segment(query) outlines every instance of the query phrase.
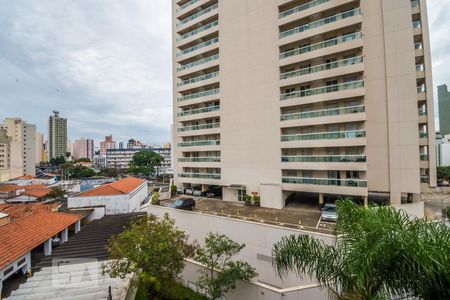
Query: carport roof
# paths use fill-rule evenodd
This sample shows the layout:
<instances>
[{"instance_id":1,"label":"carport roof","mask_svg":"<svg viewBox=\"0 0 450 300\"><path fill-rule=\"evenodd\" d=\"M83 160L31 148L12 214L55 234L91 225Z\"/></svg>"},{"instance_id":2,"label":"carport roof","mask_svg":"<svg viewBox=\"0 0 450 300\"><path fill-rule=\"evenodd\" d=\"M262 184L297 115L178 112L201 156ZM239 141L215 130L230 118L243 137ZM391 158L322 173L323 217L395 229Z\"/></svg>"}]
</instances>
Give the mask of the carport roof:
<instances>
[{"instance_id":1,"label":"carport roof","mask_svg":"<svg viewBox=\"0 0 450 300\"><path fill-rule=\"evenodd\" d=\"M8 224L0 227L0 269L1 269L43 243L50 238L67 228L81 219L82 217L78 215L64 213L43 211L40 211Z\"/></svg>"}]
</instances>

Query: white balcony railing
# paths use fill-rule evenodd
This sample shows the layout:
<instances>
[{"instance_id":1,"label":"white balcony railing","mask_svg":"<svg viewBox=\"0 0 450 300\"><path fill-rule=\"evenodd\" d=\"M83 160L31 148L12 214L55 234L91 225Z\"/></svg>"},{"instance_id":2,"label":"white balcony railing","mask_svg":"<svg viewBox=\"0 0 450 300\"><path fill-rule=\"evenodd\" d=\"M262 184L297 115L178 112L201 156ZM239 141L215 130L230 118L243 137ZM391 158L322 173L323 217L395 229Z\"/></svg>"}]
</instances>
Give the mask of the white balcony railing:
<instances>
[{"instance_id":1,"label":"white balcony railing","mask_svg":"<svg viewBox=\"0 0 450 300\"><path fill-rule=\"evenodd\" d=\"M363 79L358 81L355 81L339 84L320 87L290 92L281 94L280 99L282 100L286 100L294 98L304 97L316 95L320 94L329 93L335 92L343 90L355 89L364 87L364 83Z\"/></svg>"}]
</instances>

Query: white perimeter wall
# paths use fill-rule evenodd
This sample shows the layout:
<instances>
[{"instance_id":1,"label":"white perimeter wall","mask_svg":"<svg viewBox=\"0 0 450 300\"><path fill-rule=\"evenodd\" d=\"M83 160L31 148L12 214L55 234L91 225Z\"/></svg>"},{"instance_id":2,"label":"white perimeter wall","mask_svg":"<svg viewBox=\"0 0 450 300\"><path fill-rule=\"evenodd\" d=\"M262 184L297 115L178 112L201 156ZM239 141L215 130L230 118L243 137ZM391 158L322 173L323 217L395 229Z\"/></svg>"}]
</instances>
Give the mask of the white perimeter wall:
<instances>
[{"instance_id":1,"label":"white perimeter wall","mask_svg":"<svg viewBox=\"0 0 450 300\"><path fill-rule=\"evenodd\" d=\"M306 234L311 235L323 241L327 244L331 244L333 240L332 236L269 225L227 218L211 215L179 210L158 206L149 205L148 212L161 217L167 212L176 222L176 226L186 232L190 237L191 241L196 240L201 244L203 244L204 239L209 232L218 232L226 235L233 240L240 243L244 243L247 245L240 254L238 258L246 261L254 267L259 275L257 279L259 282L267 284L280 289L302 286L311 284L316 282L306 277L300 278L292 274L282 280L277 276L272 265L272 258L271 253L273 246L276 242L280 241L283 236L294 234Z\"/></svg>"}]
</instances>

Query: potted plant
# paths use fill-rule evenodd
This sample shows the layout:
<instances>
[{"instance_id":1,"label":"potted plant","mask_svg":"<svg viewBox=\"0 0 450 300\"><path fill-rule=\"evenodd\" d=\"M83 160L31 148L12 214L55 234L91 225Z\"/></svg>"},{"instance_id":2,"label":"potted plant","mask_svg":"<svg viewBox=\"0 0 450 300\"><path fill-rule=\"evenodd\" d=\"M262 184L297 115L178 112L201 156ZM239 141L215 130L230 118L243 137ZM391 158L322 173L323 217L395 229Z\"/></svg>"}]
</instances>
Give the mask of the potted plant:
<instances>
[{"instance_id":1,"label":"potted plant","mask_svg":"<svg viewBox=\"0 0 450 300\"><path fill-rule=\"evenodd\" d=\"M158 192L154 192L152 195L151 200L151 204L154 205L160 205L160 199L159 201L160 194Z\"/></svg>"},{"instance_id":2,"label":"potted plant","mask_svg":"<svg viewBox=\"0 0 450 300\"><path fill-rule=\"evenodd\" d=\"M260 195L256 193L254 194L253 194L252 198L253 206L260 207Z\"/></svg>"},{"instance_id":3,"label":"potted plant","mask_svg":"<svg viewBox=\"0 0 450 300\"><path fill-rule=\"evenodd\" d=\"M245 195L244 196L244 202L246 206L251 206L252 204L252 196L251 196L247 194Z\"/></svg>"},{"instance_id":4,"label":"potted plant","mask_svg":"<svg viewBox=\"0 0 450 300\"><path fill-rule=\"evenodd\" d=\"M177 194L177 186L175 185L171 185L171 195L174 196Z\"/></svg>"}]
</instances>

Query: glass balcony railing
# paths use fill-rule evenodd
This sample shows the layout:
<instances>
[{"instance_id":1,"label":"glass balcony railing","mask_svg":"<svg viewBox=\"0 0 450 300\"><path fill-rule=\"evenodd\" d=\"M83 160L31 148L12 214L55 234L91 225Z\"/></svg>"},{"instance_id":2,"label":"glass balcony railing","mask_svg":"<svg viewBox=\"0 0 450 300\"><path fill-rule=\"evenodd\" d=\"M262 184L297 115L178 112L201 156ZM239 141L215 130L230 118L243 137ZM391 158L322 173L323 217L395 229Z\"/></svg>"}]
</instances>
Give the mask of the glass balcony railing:
<instances>
[{"instance_id":1,"label":"glass balcony railing","mask_svg":"<svg viewBox=\"0 0 450 300\"><path fill-rule=\"evenodd\" d=\"M177 25L177 27L185 24L202 16L218 8L218 4L217 3L213 5L200 11L199 12L184 19L180 21Z\"/></svg>"},{"instance_id":2,"label":"glass balcony railing","mask_svg":"<svg viewBox=\"0 0 450 300\"><path fill-rule=\"evenodd\" d=\"M361 56L357 56L359 57L354 57L337 61L319 65L300 69L300 70L291 71L291 72L282 73L280 76L280 80L281 80L307 75L313 73L329 70L342 67L358 64L363 62L363 57Z\"/></svg>"},{"instance_id":3,"label":"glass balcony railing","mask_svg":"<svg viewBox=\"0 0 450 300\"><path fill-rule=\"evenodd\" d=\"M181 36L177 37L177 42L181 41L185 39L189 38L202 32L217 26L218 25L218 21L217 20L213 22L201 27L190 32Z\"/></svg>"},{"instance_id":4,"label":"glass balcony railing","mask_svg":"<svg viewBox=\"0 0 450 300\"><path fill-rule=\"evenodd\" d=\"M205 140L203 141L196 141L184 142L178 143L178 146L181 147L185 147L204 146L216 146L220 145L220 140Z\"/></svg>"},{"instance_id":5,"label":"glass balcony railing","mask_svg":"<svg viewBox=\"0 0 450 300\"><path fill-rule=\"evenodd\" d=\"M285 114L281 116L281 121L288 121L293 120L313 118L331 116L351 114L365 112L365 106L360 105L358 106L352 106L348 107L336 108L322 110L302 112L299 113Z\"/></svg>"},{"instance_id":6,"label":"glass balcony railing","mask_svg":"<svg viewBox=\"0 0 450 300\"><path fill-rule=\"evenodd\" d=\"M222 158L218 157L180 157L182 158L178 158L178 162L191 162L195 163L200 162L220 162Z\"/></svg>"},{"instance_id":7,"label":"glass balcony railing","mask_svg":"<svg viewBox=\"0 0 450 300\"><path fill-rule=\"evenodd\" d=\"M411 7L413 8L420 5L420 1L418 0L412 0L411 3Z\"/></svg>"},{"instance_id":8,"label":"glass balcony railing","mask_svg":"<svg viewBox=\"0 0 450 300\"><path fill-rule=\"evenodd\" d=\"M282 156L281 160L282 162L307 163L345 163L366 162L366 155L303 155L301 156Z\"/></svg>"},{"instance_id":9,"label":"glass balcony railing","mask_svg":"<svg viewBox=\"0 0 450 300\"><path fill-rule=\"evenodd\" d=\"M427 154L421 154L420 156L420 160L423 161L428 161L429 159L429 155Z\"/></svg>"},{"instance_id":10,"label":"glass balcony railing","mask_svg":"<svg viewBox=\"0 0 450 300\"><path fill-rule=\"evenodd\" d=\"M180 87L186 85L191 84L202 81L214 78L218 76L219 74L218 70L217 72L214 72L203 75L193 78L188 79L181 82L177 83L177 86Z\"/></svg>"},{"instance_id":11,"label":"glass balcony railing","mask_svg":"<svg viewBox=\"0 0 450 300\"><path fill-rule=\"evenodd\" d=\"M421 108L417 111L419 112L419 116L423 116L427 115L427 111L426 107L422 108Z\"/></svg>"},{"instance_id":12,"label":"glass balcony railing","mask_svg":"<svg viewBox=\"0 0 450 300\"><path fill-rule=\"evenodd\" d=\"M208 124L205 124L188 126L182 127L177 129L178 132L182 132L200 130L209 129L218 128L220 127L220 123L212 123Z\"/></svg>"},{"instance_id":13,"label":"glass balcony railing","mask_svg":"<svg viewBox=\"0 0 450 300\"><path fill-rule=\"evenodd\" d=\"M426 92L426 88L425 85L421 85L423 86L418 86L417 88L417 92L420 93L425 93Z\"/></svg>"},{"instance_id":14,"label":"glass balcony railing","mask_svg":"<svg viewBox=\"0 0 450 300\"><path fill-rule=\"evenodd\" d=\"M430 179L428 175L421 175L421 183L429 183L430 181Z\"/></svg>"},{"instance_id":15,"label":"glass balcony railing","mask_svg":"<svg viewBox=\"0 0 450 300\"><path fill-rule=\"evenodd\" d=\"M354 81L335 85L331 85L317 88L308 89L281 94L280 100L286 100L294 98L306 97L320 94L336 92L338 91L351 89L355 89L364 87L364 80Z\"/></svg>"},{"instance_id":16,"label":"glass balcony railing","mask_svg":"<svg viewBox=\"0 0 450 300\"><path fill-rule=\"evenodd\" d=\"M182 178L188 178L205 179L221 179L221 174L211 173L179 173L178 176Z\"/></svg>"},{"instance_id":17,"label":"glass balcony railing","mask_svg":"<svg viewBox=\"0 0 450 300\"><path fill-rule=\"evenodd\" d=\"M202 113L206 113L220 110L220 105L216 105L218 106L213 106L201 108L190 110L182 111L184 112L177 113L177 116L181 117L184 116L193 115Z\"/></svg>"},{"instance_id":18,"label":"glass balcony railing","mask_svg":"<svg viewBox=\"0 0 450 300\"><path fill-rule=\"evenodd\" d=\"M416 66L416 71L421 72L425 71L424 70L424 64L419 64L417 65Z\"/></svg>"},{"instance_id":19,"label":"glass balcony railing","mask_svg":"<svg viewBox=\"0 0 450 300\"><path fill-rule=\"evenodd\" d=\"M324 48L330 47L362 38L362 34L361 32L357 32L332 39L328 40L318 43L298 48L284 52L280 54L280 59L283 59L289 57L306 53L310 52Z\"/></svg>"},{"instance_id":20,"label":"glass balcony railing","mask_svg":"<svg viewBox=\"0 0 450 300\"><path fill-rule=\"evenodd\" d=\"M353 130L349 131L326 132L318 133L295 134L283 135L281 137L281 142L290 141L300 141L313 140L336 139L344 139L361 138L365 138L366 134L365 130Z\"/></svg>"},{"instance_id":21,"label":"glass balcony railing","mask_svg":"<svg viewBox=\"0 0 450 300\"><path fill-rule=\"evenodd\" d=\"M221 89L210 89L212 90L208 90L196 93L191 94L181 97L178 98L177 101L184 101L199 98L214 95L219 94L220 90Z\"/></svg>"},{"instance_id":22,"label":"glass balcony railing","mask_svg":"<svg viewBox=\"0 0 450 300\"><path fill-rule=\"evenodd\" d=\"M179 12L196 3L201 0L192 0L188 2L183 5L182 5L179 7L178 7L176 11Z\"/></svg>"},{"instance_id":23,"label":"glass balcony railing","mask_svg":"<svg viewBox=\"0 0 450 300\"><path fill-rule=\"evenodd\" d=\"M422 138L427 138L428 136L428 132L424 131L420 131L419 133L419 137Z\"/></svg>"},{"instance_id":24,"label":"glass balcony railing","mask_svg":"<svg viewBox=\"0 0 450 300\"><path fill-rule=\"evenodd\" d=\"M367 181L359 179L344 179L324 178L320 178L298 177L290 177L282 176L282 183L295 184L299 184L318 185L335 186L358 187L367 187Z\"/></svg>"},{"instance_id":25,"label":"glass balcony railing","mask_svg":"<svg viewBox=\"0 0 450 300\"><path fill-rule=\"evenodd\" d=\"M205 42L198 44L192 47L186 49L178 53L177 52L177 57L179 57L201 49L218 43L219 42L219 38L217 37L215 38L214 38Z\"/></svg>"},{"instance_id":26,"label":"glass balcony railing","mask_svg":"<svg viewBox=\"0 0 450 300\"><path fill-rule=\"evenodd\" d=\"M291 15L295 13L300 12L319 5L325 3L329 2L331 0L315 0L310 2L309 2L295 7L285 11L279 13L279 18L283 18L287 16Z\"/></svg>"},{"instance_id":27,"label":"glass balcony railing","mask_svg":"<svg viewBox=\"0 0 450 300\"><path fill-rule=\"evenodd\" d=\"M413 28L421 28L422 26L421 25L421 21L414 21L413 24Z\"/></svg>"},{"instance_id":28,"label":"glass balcony railing","mask_svg":"<svg viewBox=\"0 0 450 300\"><path fill-rule=\"evenodd\" d=\"M283 38L299 33L312 29L338 21L344 19L352 17L361 14L361 12L360 8L357 8L352 10L341 13L322 19L303 25L297 27L280 33L279 36L280 39Z\"/></svg>"},{"instance_id":29,"label":"glass balcony railing","mask_svg":"<svg viewBox=\"0 0 450 300\"><path fill-rule=\"evenodd\" d=\"M423 49L423 44L420 42L414 44L416 50L417 49Z\"/></svg>"},{"instance_id":30,"label":"glass balcony railing","mask_svg":"<svg viewBox=\"0 0 450 300\"><path fill-rule=\"evenodd\" d=\"M181 72L181 71L195 67L200 65L205 64L209 62L214 61L219 59L219 54L216 54L209 57L195 61L191 63L187 64L177 68L177 72Z\"/></svg>"}]
</instances>

